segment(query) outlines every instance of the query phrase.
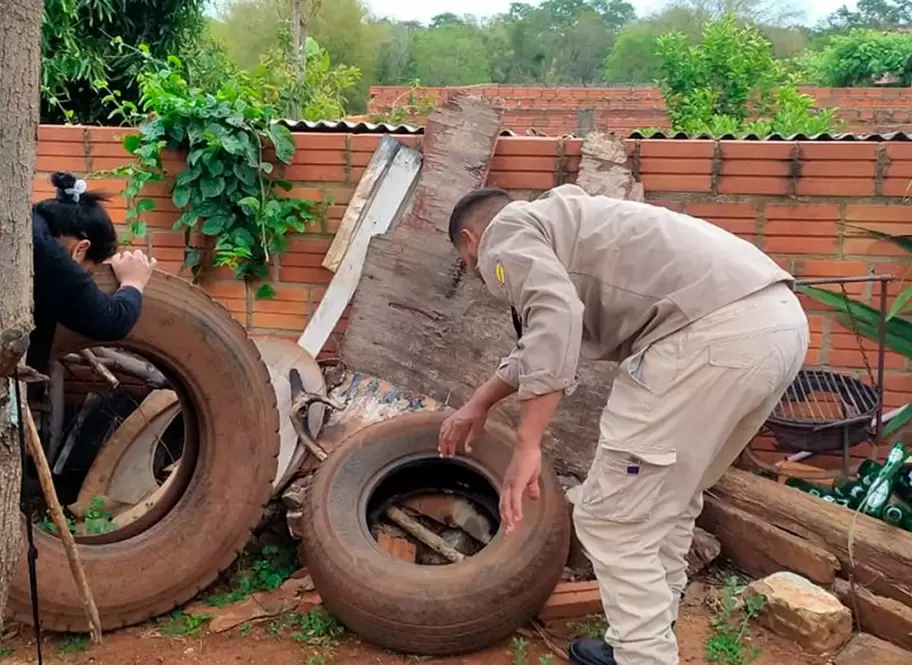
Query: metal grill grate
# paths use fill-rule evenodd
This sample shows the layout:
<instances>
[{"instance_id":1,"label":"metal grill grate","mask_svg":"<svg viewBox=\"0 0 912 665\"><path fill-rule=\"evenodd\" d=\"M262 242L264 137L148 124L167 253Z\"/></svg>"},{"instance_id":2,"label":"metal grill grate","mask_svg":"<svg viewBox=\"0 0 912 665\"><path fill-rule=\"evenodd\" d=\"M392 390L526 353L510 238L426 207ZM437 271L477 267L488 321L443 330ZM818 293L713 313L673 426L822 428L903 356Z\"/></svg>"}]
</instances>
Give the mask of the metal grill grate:
<instances>
[{"instance_id":1,"label":"metal grill grate","mask_svg":"<svg viewBox=\"0 0 912 665\"><path fill-rule=\"evenodd\" d=\"M792 450L827 451L840 449L848 439L851 446L869 436L870 424L880 405L879 394L877 390L856 378L825 370L802 370L785 393L767 422L781 448Z\"/></svg>"}]
</instances>

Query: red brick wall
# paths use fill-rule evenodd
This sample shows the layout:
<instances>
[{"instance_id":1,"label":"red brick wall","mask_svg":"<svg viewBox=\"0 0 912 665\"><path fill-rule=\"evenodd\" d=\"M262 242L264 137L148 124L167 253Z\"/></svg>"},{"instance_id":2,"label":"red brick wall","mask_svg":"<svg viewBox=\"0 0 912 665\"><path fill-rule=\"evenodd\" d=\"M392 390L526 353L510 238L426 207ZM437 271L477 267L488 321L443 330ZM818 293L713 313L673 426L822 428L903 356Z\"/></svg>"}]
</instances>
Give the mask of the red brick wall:
<instances>
[{"instance_id":1,"label":"red brick wall","mask_svg":"<svg viewBox=\"0 0 912 665\"><path fill-rule=\"evenodd\" d=\"M466 88L427 88L429 96L443 101L456 91L469 90L491 101L503 111L505 127L519 133L534 129L552 137L572 133L583 135L590 128L613 131L625 136L637 129L649 127L668 127L661 95L657 89L650 87L596 88L548 88L501 86L491 85ZM818 107L837 107L848 132L869 132L912 131L912 96L906 88L806 88L802 91L815 96ZM379 113L396 104L404 104L408 97L409 88L400 86L372 86L370 92L369 113Z\"/></svg>"},{"instance_id":2,"label":"red brick wall","mask_svg":"<svg viewBox=\"0 0 912 665\"><path fill-rule=\"evenodd\" d=\"M707 219L757 244L799 278L886 274L908 275L909 259L890 244L857 235L851 226L862 226L898 234L912 234L912 209L903 202L912 174L912 143L858 142L848 143L632 140L627 142L633 169L640 175L650 202ZM218 269L202 285L253 332L297 337L318 305L333 274L319 266L354 188L381 137L334 134L301 134L296 137L299 149L285 176L295 184L293 194L321 200L321 217L309 232L293 239L289 252L277 258L274 270L277 298L256 301L251 290ZM574 178L578 169L581 139L500 138L488 182L526 197ZM110 128L41 127L35 198L51 195L45 172L63 168L85 174L122 165L128 159L117 138L124 131ZM864 371L863 356L851 332L827 317L818 304L807 300L812 329L812 347L807 361L857 373ZM158 258L163 268L177 273L182 259L182 237L169 229L177 214L163 185L151 190L160 209L146 216L150 234L138 243ZM894 407L912 401L912 368L904 357L888 352L886 362L887 407ZM871 301L873 287L865 284L848 285L849 294ZM126 203L117 197L110 205L115 221L123 222ZM122 183L106 179L93 185L116 195ZM863 345L872 365L876 362L875 344ZM420 147L422 137L402 137L403 142ZM334 345L345 330L343 320L329 346ZM903 286L898 282L890 288L894 297Z\"/></svg>"}]
</instances>

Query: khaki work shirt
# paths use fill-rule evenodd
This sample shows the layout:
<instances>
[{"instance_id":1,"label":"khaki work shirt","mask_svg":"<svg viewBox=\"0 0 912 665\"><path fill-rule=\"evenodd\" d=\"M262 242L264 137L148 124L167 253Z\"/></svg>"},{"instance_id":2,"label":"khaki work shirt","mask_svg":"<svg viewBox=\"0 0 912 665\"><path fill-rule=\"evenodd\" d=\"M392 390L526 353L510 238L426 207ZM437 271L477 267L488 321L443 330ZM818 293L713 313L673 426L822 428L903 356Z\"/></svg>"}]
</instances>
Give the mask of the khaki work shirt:
<instances>
[{"instance_id":1,"label":"khaki work shirt","mask_svg":"<svg viewBox=\"0 0 912 665\"><path fill-rule=\"evenodd\" d=\"M521 400L561 390L570 393L576 385L578 358L618 361L644 351L653 342L726 305L779 282L794 283L794 278L754 245L710 223L657 206L587 194L577 185L562 185L531 202L517 201L506 206L487 227L480 241L478 266L485 283L494 296L514 307L521 317L524 333L511 354L502 361L496 376L517 389Z\"/></svg>"}]
</instances>

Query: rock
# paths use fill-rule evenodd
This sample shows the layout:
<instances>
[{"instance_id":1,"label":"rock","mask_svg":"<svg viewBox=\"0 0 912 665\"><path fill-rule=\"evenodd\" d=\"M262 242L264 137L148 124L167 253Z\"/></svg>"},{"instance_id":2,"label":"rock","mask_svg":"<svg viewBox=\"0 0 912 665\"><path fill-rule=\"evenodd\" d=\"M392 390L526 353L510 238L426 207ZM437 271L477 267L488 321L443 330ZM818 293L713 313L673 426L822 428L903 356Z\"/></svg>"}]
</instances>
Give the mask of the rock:
<instances>
[{"instance_id":1,"label":"rock","mask_svg":"<svg viewBox=\"0 0 912 665\"><path fill-rule=\"evenodd\" d=\"M759 595L766 599L766 605L760 616L761 623L774 632L796 642L809 650L821 653L833 651L843 645L851 636L853 628L851 612L835 596L802 577L790 572L779 572L751 583L747 590L748 597Z\"/></svg>"},{"instance_id":2,"label":"rock","mask_svg":"<svg viewBox=\"0 0 912 665\"><path fill-rule=\"evenodd\" d=\"M704 604L711 595L711 588L705 582L699 581L695 581L689 583L685 589L681 603L682 606L691 607L696 607Z\"/></svg>"},{"instance_id":3,"label":"rock","mask_svg":"<svg viewBox=\"0 0 912 665\"><path fill-rule=\"evenodd\" d=\"M890 643L868 634L860 633L853 638L834 660L834 665L909 665L912 661L912 653Z\"/></svg>"},{"instance_id":4,"label":"rock","mask_svg":"<svg viewBox=\"0 0 912 665\"><path fill-rule=\"evenodd\" d=\"M280 612L270 613L252 596L244 600L210 612L211 619L208 624L209 631L215 633L221 633L256 619L278 615Z\"/></svg>"},{"instance_id":5,"label":"rock","mask_svg":"<svg viewBox=\"0 0 912 665\"><path fill-rule=\"evenodd\" d=\"M309 575L299 578L289 578L279 588L272 592L257 592L244 600L219 609L209 608L206 613L211 617L208 627L210 632L221 633L245 623L259 619L277 616L299 608L302 604L310 607L320 603L320 598L314 591L314 585Z\"/></svg>"},{"instance_id":6,"label":"rock","mask_svg":"<svg viewBox=\"0 0 912 665\"><path fill-rule=\"evenodd\" d=\"M282 495L282 501L289 511L293 510L298 511L303 508L307 488L310 482L309 476L297 479L290 483Z\"/></svg>"},{"instance_id":7,"label":"rock","mask_svg":"<svg viewBox=\"0 0 912 665\"><path fill-rule=\"evenodd\" d=\"M706 531L696 526L690 551L687 556L688 566L687 574L691 579L704 569L720 555L721 551L721 544L718 538Z\"/></svg>"},{"instance_id":8,"label":"rock","mask_svg":"<svg viewBox=\"0 0 912 665\"><path fill-rule=\"evenodd\" d=\"M912 608L894 599L878 596L862 586L856 585L854 593L850 582L837 578L833 586L833 591L842 602L854 612L857 630L870 632L876 637L886 640L904 648L912 649Z\"/></svg>"}]
</instances>

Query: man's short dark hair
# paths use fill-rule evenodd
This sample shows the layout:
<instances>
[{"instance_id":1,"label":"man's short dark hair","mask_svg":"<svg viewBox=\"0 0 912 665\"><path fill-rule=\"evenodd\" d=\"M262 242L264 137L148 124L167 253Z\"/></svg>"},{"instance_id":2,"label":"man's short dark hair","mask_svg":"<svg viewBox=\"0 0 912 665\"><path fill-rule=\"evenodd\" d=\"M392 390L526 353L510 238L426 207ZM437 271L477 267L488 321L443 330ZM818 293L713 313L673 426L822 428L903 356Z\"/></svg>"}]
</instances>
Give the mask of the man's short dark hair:
<instances>
[{"instance_id":1,"label":"man's short dark hair","mask_svg":"<svg viewBox=\"0 0 912 665\"><path fill-rule=\"evenodd\" d=\"M449 236L455 246L460 232L465 226L467 221L471 214L477 207L490 201L503 200L508 203L513 200L505 190L498 188L480 188L472 191L465 195L456 203L450 217L448 230Z\"/></svg>"}]
</instances>

